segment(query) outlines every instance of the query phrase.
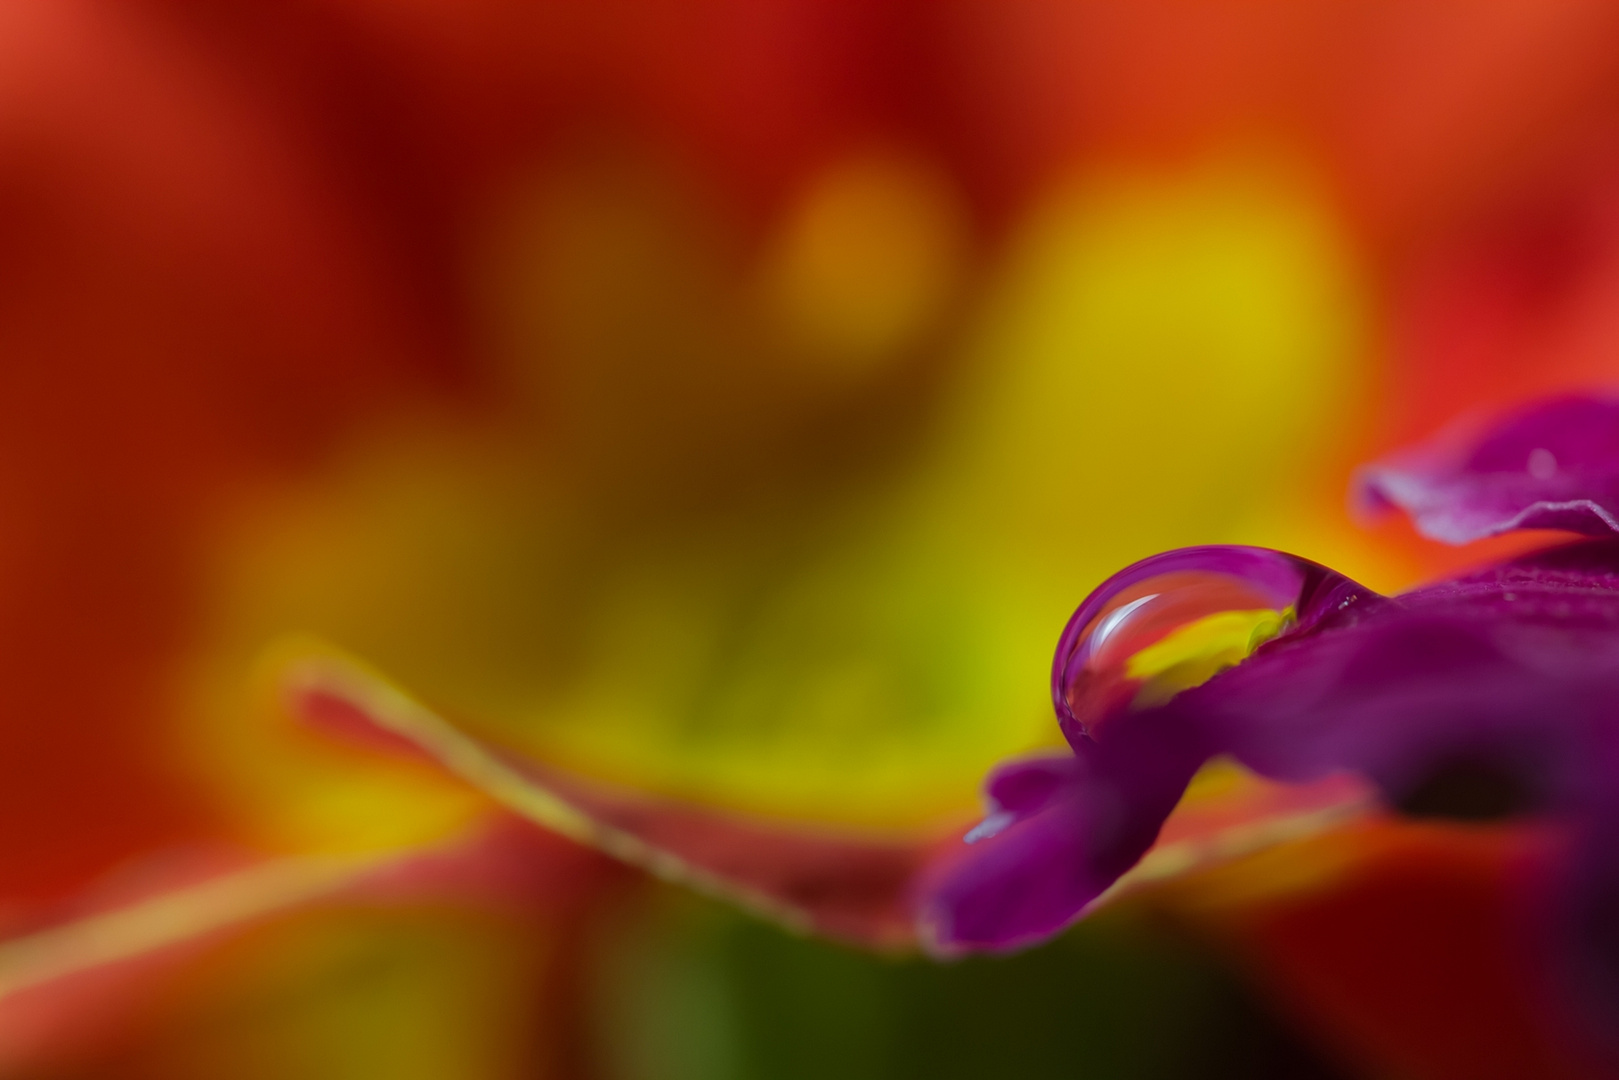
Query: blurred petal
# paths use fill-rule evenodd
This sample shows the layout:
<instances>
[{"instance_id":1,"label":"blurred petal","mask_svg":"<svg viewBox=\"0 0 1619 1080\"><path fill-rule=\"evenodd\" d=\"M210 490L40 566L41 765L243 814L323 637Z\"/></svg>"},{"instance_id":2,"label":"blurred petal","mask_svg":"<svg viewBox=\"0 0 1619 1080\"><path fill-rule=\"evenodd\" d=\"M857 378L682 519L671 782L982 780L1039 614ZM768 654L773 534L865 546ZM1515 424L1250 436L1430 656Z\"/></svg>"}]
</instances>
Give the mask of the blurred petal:
<instances>
[{"instance_id":1,"label":"blurred petal","mask_svg":"<svg viewBox=\"0 0 1619 1080\"><path fill-rule=\"evenodd\" d=\"M1265 852L1246 862L1187 879L1159 894L1170 910L1241 951L1261 985L1293 1015L1365 1064L1362 1074L1465 1079L1484 1077L1595 1080L1615 1074L1601 1062L1588 1032L1579 1031L1566 999L1552 994L1544 957L1525 916L1533 913L1528 895L1558 848L1555 838L1533 828L1472 829L1382 820Z\"/></svg>"},{"instance_id":2,"label":"blurred petal","mask_svg":"<svg viewBox=\"0 0 1619 1080\"><path fill-rule=\"evenodd\" d=\"M1370 506L1394 506L1410 514L1423 534L1454 545L1517 529L1557 529L1593 535L1619 534L1619 400L1591 397L1566 397L1540 402L1482 426L1476 423L1444 432L1426 444L1363 470L1358 479L1359 496Z\"/></svg>"},{"instance_id":3,"label":"blurred petal","mask_svg":"<svg viewBox=\"0 0 1619 1080\"><path fill-rule=\"evenodd\" d=\"M170 742L174 675L206 633L194 619L205 591L206 525L220 505L260 481L306 467L361 415L420 386L431 363L411 298L343 186L344 167L311 153L306 131L237 65L214 54L149 5L19 0L0 10L0 403L0 718L0 906L49 903L139 852L227 833L217 800L177 767Z\"/></svg>"},{"instance_id":4,"label":"blurred petal","mask_svg":"<svg viewBox=\"0 0 1619 1080\"><path fill-rule=\"evenodd\" d=\"M360 667L329 658L307 660L289 670L286 683L292 708L312 724L349 731L371 727L435 758L450 771L511 810L558 833L662 877L729 900L787 926L880 947L904 946L911 941L910 881L927 859L927 842L887 842L759 821L570 775L461 730Z\"/></svg>"},{"instance_id":5,"label":"blurred petal","mask_svg":"<svg viewBox=\"0 0 1619 1080\"><path fill-rule=\"evenodd\" d=\"M1043 758L1015 767L992 784L991 796L1018 818L1014 826L965 850L958 842L963 830L943 828L894 837L841 833L789 821L739 814L588 779L466 732L359 665L326 649L306 650L304 658L287 666L284 684L292 711L322 731L396 753L427 756L519 815L661 877L731 901L785 926L887 950L924 943L944 953L970 946L1016 947L1065 923L1115 883L1119 892L1331 826L1368 806L1365 787L1340 777L1296 788L1270 784L1227 764L1215 768L1178 810L1170 812L1202 757L1162 755L1162 733L1145 730L1116 742L1097 768L1153 781L1150 794L1102 782L1080 791L1074 758ZM996 869L1015 864L1043 878L1041 895L1012 896L998 886ZM1055 853L1085 852L1066 879ZM1120 798L1135 799L1144 808L1119 818ZM1162 842L1142 859L1163 824Z\"/></svg>"},{"instance_id":6,"label":"blurred petal","mask_svg":"<svg viewBox=\"0 0 1619 1080\"><path fill-rule=\"evenodd\" d=\"M1186 785L1202 759L1196 742L1149 720L1145 726L1098 753L1037 758L1003 764L986 782L990 814L969 834L970 850L938 854L918 887L920 934L929 949L944 956L979 949L1009 950L1037 943L1097 906L1137 889L1342 825L1377 806L1369 784L1343 772L1304 785L1268 783L1226 760L1207 765Z\"/></svg>"},{"instance_id":7,"label":"blurred petal","mask_svg":"<svg viewBox=\"0 0 1619 1080\"><path fill-rule=\"evenodd\" d=\"M592 167L556 161L497 223L510 255L490 267L491 333L512 376L504 413L416 414L366 432L318 483L290 485L231 522L207 624L212 633L185 739L223 801L261 819L285 815L290 773L337 772L270 746L244 723L239 674L275 636L307 631L344 644L430 701L535 757L614 782L770 816L909 830L971 815L977 781L994 761L1052 740L1044 678L1050 629L1071 612L1064 601L1139 554L1213 536L1247 535L1340 431L1359 294L1321 192L1284 162L1217 160L1181 174L1086 172L1042 198L957 312L969 331L926 354L835 375L782 355L742 316L774 264L740 266L699 200L663 172L632 157ZM937 163L898 168L861 156L831 161L781 223L779 257L798 249L801 212L847 240L872 202L925 201ZM917 206L918 268L947 217ZM840 239L834 262L860 261ZM1117 527L1094 527L1102 507Z\"/></svg>"}]
</instances>

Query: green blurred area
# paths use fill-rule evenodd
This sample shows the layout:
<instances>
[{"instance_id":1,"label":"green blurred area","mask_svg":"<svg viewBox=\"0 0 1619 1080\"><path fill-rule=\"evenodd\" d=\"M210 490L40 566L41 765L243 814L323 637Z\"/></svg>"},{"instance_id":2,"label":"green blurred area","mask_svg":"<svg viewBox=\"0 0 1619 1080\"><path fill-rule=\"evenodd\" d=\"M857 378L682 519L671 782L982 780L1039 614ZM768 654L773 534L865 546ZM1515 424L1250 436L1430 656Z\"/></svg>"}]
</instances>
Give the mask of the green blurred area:
<instances>
[{"instance_id":1,"label":"green blurred area","mask_svg":"<svg viewBox=\"0 0 1619 1080\"><path fill-rule=\"evenodd\" d=\"M698 899L665 897L657 912L607 940L597 1003L598 1040L612 1080L889 1080L1007 1077L1022 1080L1087 1077L1129 1080L1238 1078L1308 1080L1352 1075L1275 1016L1217 956L1148 908L1125 906L1086 921L1047 945L1015 955L938 963L922 958L883 958L788 934Z\"/></svg>"}]
</instances>

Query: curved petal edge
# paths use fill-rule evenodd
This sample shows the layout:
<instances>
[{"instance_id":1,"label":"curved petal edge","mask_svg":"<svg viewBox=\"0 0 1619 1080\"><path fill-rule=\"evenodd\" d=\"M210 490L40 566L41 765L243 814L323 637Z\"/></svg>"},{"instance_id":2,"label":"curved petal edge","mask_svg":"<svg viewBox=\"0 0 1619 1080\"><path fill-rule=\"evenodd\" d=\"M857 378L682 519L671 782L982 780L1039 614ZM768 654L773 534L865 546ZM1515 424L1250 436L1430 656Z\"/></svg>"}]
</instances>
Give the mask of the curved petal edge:
<instances>
[{"instance_id":1,"label":"curved petal edge","mask_svg":"<svg viewBox=\"0 0 1619 1080\"><path fill-rule=\"evenodd\" d=\"M1567 396L1542 401L1487 422L1468 420L1443 431L1426 442L1359 470L1351 499L1367 513L1396 507L1408 514L1421 534L1454 545L1520 529L1554 529L1594 536L1619 535L1619 397Z\"/></svg>"}]
</instances>

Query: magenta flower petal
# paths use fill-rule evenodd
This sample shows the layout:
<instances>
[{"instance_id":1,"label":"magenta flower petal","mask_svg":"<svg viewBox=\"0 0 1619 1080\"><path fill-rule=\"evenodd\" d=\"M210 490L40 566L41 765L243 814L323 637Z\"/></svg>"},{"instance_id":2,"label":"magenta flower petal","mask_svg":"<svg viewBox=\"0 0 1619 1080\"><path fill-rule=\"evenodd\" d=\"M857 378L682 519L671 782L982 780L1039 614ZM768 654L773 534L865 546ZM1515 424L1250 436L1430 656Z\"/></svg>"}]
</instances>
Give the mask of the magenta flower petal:
<instances>
[{"instance_id":1,"label":"magenta flower petal","mask_svg":"<svg viewBox=\"0 0 1619 1080\"><path fill-rule=\"evenodd\" d=\"M1456 543L1516 528L1562 528L1603 538L1552 548L1399 596L1382 597L1323 567L1273 550L1242 547L1189 548L1144 559L1109 579L1081 604L1060 638L1052 676L1054 704L1073 757L1011 763L992 775L987 787L990 814L967 838L975 843L931 873L920 901L925 925L942 951L1023 946L1055 932L1115 885L1152 846L1194 772L1209 758L1226 754L1267 780L1296 785L1366 783L1390 813L1464 823L1534 820L1556 835L1557 868L1535 876L1544 899L1530 916L1581 1006L1608 1027L1619 1011L1619 574L1619 400L1566 398L1532 407L1480 432L1449 435L1361 474L1362 496L1408 510L1427 534Z\"/></svg>"},{"instance_id":2,"label":"magenta flower petal","mask_svg":"<svg viewBox=\"0 0 1619 1080\"><path fill-rule=\"evenodd\" d=\"M1460 817L1572 812L1589 803L1606 778L1589 769L1597 744L1618 717L1613 703L1619 700L1619 543L1604 540L1545 551L1460 579L1347 611L1306 639L1279 640L1227 675L1183 694L1168 708L1182 712L1215 744L1267 777L1301 782L1348 768L1375 781L1393 806Z\"/></svg>"},{"instance_id":3,"label":"magenta flower petal","mask_svg":"<svg viewBox=\"0 0 1619 1080\"><path fill-rule=\"evenodd\" d=\"M1193 732L1182 728L1174 717L1160 713L1139 724L1122 725L1075 754L1015 761L1001 766L986 783L991 813L969 836L969 853L938 866L924 886L920 917L924 938L935 951L947 954L972 949L1004 950L1027 945L1051 935L1081 914L1152 846L1163 824L1207 755Z\"/></svg>"},{"instance_id":4,"label":"magenta flower petal","mask_svg":"<svg viewBox=\"0 0 1619 1080\"><path fill-rule=\"evenodd\" d=\"M1619 766L1619 539L1562 546L1397 597L1381 597L1324 568L1284 554L1251 548L1197 548L1157 555L1114 576L1081 605L1059 645L1054 674L1057 708L1072 745L1072 757L1014 762L993 773L987 786L990 814L969 838L977 841L928 879L921 904L925 925L941 950L1016 948L1054 933L1114 885L1153 844L1193 773L1211 756L1228 755L1270 780L1312 785L1347 776L1364 778L1392 813L1469 822L1532 818L1556 823L1577 837L1619 814L1613 779ZM1619 911L1580 909L1581 947L1594 956ZM1619 881L1619 859L1608 847L1584 845L1587 858L1613 864L1613 874L1582 870L1577 880ZM1234 652L1229 633L1251 625L1263 631ZM1619 991L1619 931L1613 931L1611 976ZM1619 889L1581 888L1581 895L1619 895Z\"/></svg>"},{"instance_id":5,"label":"magenta flower petal","mask_svg":"<svg viewBox=\"0 0 1619 1080\"><path fill-rule=\"evenodd\" d=\"M1442 432L1429 442L1362 470L1356 480L1356 500L1369 509L1396 507L1410 514L1422 534L1454 545L1521 528L1558 529L1596 536L1619 534L1619 399L1574 396L1540 402L1481 428L1474 423Z\"/></svg>"},{"instance_id":6,"label":"magenta flower petal","mask_svg":"<svg viewBox=\"0 0 1619 1080\"><path fill-rule=\"evenodd\" d=\"M967 837L975 849L935 871L923 891L922 919L926 934L940 951L1014 948L1046 937L1082 913L1149 850L1197 769L1220 748L1209 743L1199 714L1172 707L1175 696L1238 662L1263 644L1306 636L1351 607L1378 604L1382 598L1325 567L1266 548L1211 546L1169 552L1139 562L1106 581L1075 611L1060 640L1051 678L1055 706L1073 755L1013 762L992 773L985 790L990 813Z\"/></svg>"}]
</instances>

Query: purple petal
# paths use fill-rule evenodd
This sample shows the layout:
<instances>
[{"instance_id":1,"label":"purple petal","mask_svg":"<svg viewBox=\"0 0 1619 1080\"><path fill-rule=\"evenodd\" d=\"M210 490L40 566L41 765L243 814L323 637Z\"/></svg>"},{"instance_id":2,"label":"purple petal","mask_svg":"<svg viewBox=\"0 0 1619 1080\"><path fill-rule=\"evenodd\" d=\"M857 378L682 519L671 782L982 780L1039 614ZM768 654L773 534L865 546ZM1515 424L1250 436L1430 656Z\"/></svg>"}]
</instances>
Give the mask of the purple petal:
<instances>
[{"instance_id":1,"label":"purple petal","mask_svg":"<svg viewBox=\"0 0 1619 1080\"><path fill-rule=\"evenodd\" d=\"M957 857L934 869L923 886L920 920L925 937L936 951L948 954L970 949L1008 950L1042 940L1076 918L1152 846L1162 825L1207 754L1196 734L1163 714L1118 727L1080 753L1010 762L1000 767L988 781L993 828Z\"/></svg>"},{"instance_id":2,"label":"purple petal","mask_svg":"<svg viewBox=\"0 0 1619 1080\"><path fill-rule=\"evenodd\" d=\"M966 834L963 840L970 844L996 836L1018 822L1039 813L1078 779L1083 766L1070 752L1057 753L1004 762L990 774L985 783L985 795L989 810L984 820Z\"/></svg>"},{"instance_id":3,"label":"purple petal","mask_svg":"<svg viewBox=\"0 0 1619 1080\"><path fill-rule=\"evenodd\" d=\"M1475 421L1444 431L1428 442L1361 470L1356 480L1356 499L1368 509L1398 507L1410 515L1421 534L1455 545L1517 529L1558 529L1596 536L1619 534L1619 400L1593 397L1563 397L1536 404L1481 427Z\"/></svg>"},{"instance_id":4,"label":"purple petal","mask_svg":"<svg viewBox=\"0 0 1619 1080\"><path fill-rule=\"evenodd\" d=\"M1353 806L1357 777L1367 779L1386 806L1407 815L1467 822L1532 819L1545 824L1544 864L1522 881L1541 901L1524 909L1560 961L1566 982L1591 1020L1612 1030L1619 998L1619 538L1564 545L1393 598L1378 597L1320 566L1251 547L1190 549L1145 560L1115 576L1082 605L1062 637L1053 675L1058 711L1075 753L1070 760L1015 763L990 778L991 813L974 843L927 880L923 924L941 951L1014 948L1050 935L1095 902L1154 844L1193 771L1210 756L1226 754L1268 779L1299 785L1349 785L1349 796L1323 805ZM1290 614L1244 651L1222 653L1218 633L1270 611ZM1474 450L1481 469L1502 449L1485 440Z\"/></svg>"},{"instance_id":5,"label":"purple petal","mask_svg":"<svg viewBox=\"0 0 1619 1080\"><path fill-rule=\"evenodd\" d=\"M1246 656L1259 643L1307 635L1352 607L1380 602L1376 594L1317 564L1268 549L1212 545L1169 552L1135 564L1103 583L1077 610L1061 637L1052 674L1056 712L1075 754L1012 762L993 773L986 786L990 813L966 838L973 848L934 872L921 891L924 930L940 951L1013 948L1044 938L1072 920L1138 862L1151 847L1190 779L1212 753L1194 714L1157 706Z\"/></svg>"},{"instance_id":6,"label":"purple petal","mask_svg":"<svg viewBox=\"0 0 1619 1080\"><path fill-rule=\"evenodd\" d=\"M1266 777L1300 782L1348 768L1374 779L1390 802L1413 810L1461 816L1573 813L1596 798L1610 777L1591 767L1597 745L1616 718L1619 675L1619 542L1596 542L1555 549L1358 610L1314 636L1275 643L1223 677L1183 694L1169 706L1214 743Z\"/></svg>"}]
</instances>

